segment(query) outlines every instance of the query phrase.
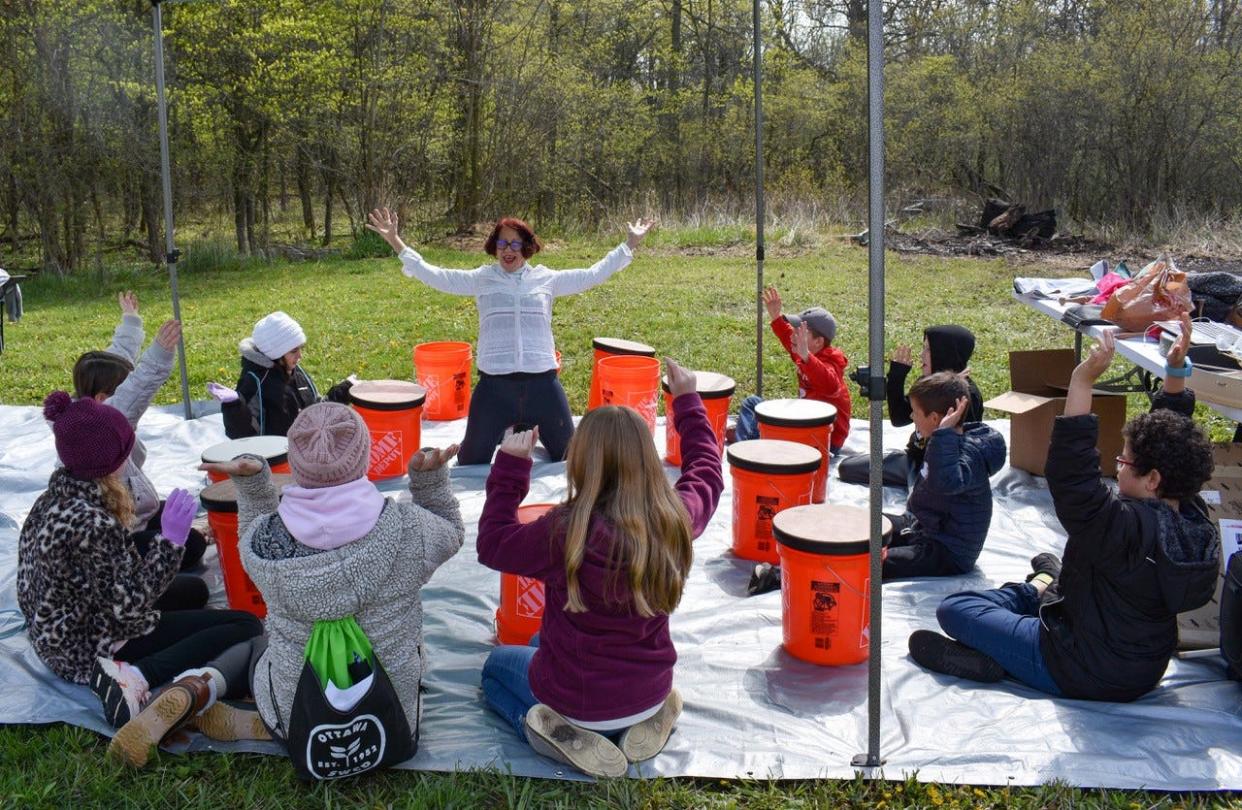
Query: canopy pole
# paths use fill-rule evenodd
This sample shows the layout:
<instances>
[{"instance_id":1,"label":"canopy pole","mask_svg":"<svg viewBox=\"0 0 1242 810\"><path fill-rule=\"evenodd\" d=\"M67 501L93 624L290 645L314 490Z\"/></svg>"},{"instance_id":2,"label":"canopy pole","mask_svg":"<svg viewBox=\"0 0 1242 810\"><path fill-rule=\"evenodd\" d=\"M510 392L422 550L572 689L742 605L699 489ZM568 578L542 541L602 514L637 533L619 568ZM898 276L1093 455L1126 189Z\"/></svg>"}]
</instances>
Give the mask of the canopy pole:
<instances>
[{"instance_id":1,"label":"canopy pole","mask_svg":"<svg viewBox=\"0 0 1242 810\"><path fill-rule=\"evenodd\" d=\"M761 0L753 0L753 61L755 141L756 275L756 395L763 396L763 364L764 306L763 301L765 248L764 225L765 221L763 139L762 72Z\"/></svg>"},{"instance_id":2,"label":"canopy pole","mask_svg":"<svg viewBox=\"0 0 1242 810\"><path fill-rule=\"evenodd\" d=\"M181 322L183 331L177 346L185 419L193 419L184 341L184 323L181 317L176 264L181 253L174 247L173 210L165 88L161 0L151 0L153 7L153 24L155 35L155 67L161 158L162 189L165 226L165 263L168 270L172 298L173 318Z\"/></svg>"},{"instance_id":3,"label":"canopy pole","mask_svg":"<svg viewBox=\"0 0 1242 810\"><path fill-rule=\"evenodd\" d=\"M853 758L852 764L858 767L877 768L883 764L880 749L882 606L882 576L881 561L883 492L882 487L882 403L885 397L885 383L883 373L884 331L884 269L885 223L884 200L883 55L882 0L868 0L868 116L869 150L869 341L870 499L870 635L868 673L868 751Z\"/></svg>"}]
</instances>

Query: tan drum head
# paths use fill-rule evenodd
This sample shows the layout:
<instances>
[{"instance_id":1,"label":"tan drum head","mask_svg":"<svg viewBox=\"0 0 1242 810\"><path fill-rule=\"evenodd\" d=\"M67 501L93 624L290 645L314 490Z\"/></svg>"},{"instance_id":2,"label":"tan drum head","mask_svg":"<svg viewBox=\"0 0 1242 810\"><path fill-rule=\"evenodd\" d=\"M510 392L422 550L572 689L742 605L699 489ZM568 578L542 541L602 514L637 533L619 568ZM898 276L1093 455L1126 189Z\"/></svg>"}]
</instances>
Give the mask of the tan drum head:
<instances>
[{"instance_id":1,"label":"tan drum head","mask_svg":"<svg viewBox=\"0 0 1242 810\"><path fill-rule=\"evenodd\" d=\"M647 356L654 357L656 353L654 348L642 343L616 338L598 337L593 340L593 347L613 354Z\"/></svg>"},{"instance_id":2,"label":"tan drum head","mask_svg":"<svg viewBox=\"0 0 1242 810\"><path fill-rule=\"evenodd\" d=\"M733 443L727 448L726 455L731 466L753 472L789 475L815 471L819 469L822 459L820 451L808 445L782 440L759 439Z\"/></svg>"},{"instance_id":3,"label":"tan drum head","mask_svg":"<svg viewBox=\"0 0 1242 810\"><path fill-rule=\"evenodd\" d=\"M351 387L349 393L351 401L362 407L377 410L405 410L422 405L426 399L426 389L419 385L409 381L391 379L359 381Z\"/></svg>"},{"instance_id":4,"label":"tan drum head","mask_svg":"<svg viewBox=\"0 0 1242 810\"><path fill-rule=\"evenodd\" d=\"M810 427L834 423L837 414L837 408L829 403L808 399L774 399L765 401L756 406L755 412L758 423L786 427Z\"/></svg>"},{"instance_id":5,"label":"tan drum head","mask_svg":"<svg viewBox=\"0 0 1242 810\"><path fill-rule=\"evenodd\" d=\"M220 463L229 461L243 454L251 454L267 459L270 467L287 462L288 440L283 436L256 436L227 441L209 447L201 454L201 461L211 463Z\"/></svg>"},{"instance_id":6,"label":"tan drum head","mask_svg":"<svg viewBox=\"0 0 1242 810\"><path fill-rule=\"evenodd\" d=\"M869 553L870 514L868 509L842 505L816 504L793 507L780 512L772 520L773 536L783 545L806 553L840 556ZM888 517L881 517L881 528L883 536L891 533L892 525Z\"/></svg>"},{"instance_id":7,"label":"tan drum head","mask_svg":"<svg viewBox=\"0 0 1242 810\"><path fill-rule=\"evenodd\" d=\"M696 378L696 388L702 399L714 399L731 397L737 385L733 379L725 375L708 371L694 371ZM662 388L665 393L670 392L667 374L662 376Z\"/></svg>"},{"instance_id":8,"label":"tan drum head","mask_svg":"<svg viewBox=\"0 0 1242 810\"><path fill-rule=\"evenodd\" d=\"M202 490L199 497L202 504L207 511L216 512L238 512L236 487L231 478L212 484ZM283 492L283 487L294 483L292 475L285 473L274 473L271 477L273 483L277 488L278 492Z\"/></svg>"}]
</instances>

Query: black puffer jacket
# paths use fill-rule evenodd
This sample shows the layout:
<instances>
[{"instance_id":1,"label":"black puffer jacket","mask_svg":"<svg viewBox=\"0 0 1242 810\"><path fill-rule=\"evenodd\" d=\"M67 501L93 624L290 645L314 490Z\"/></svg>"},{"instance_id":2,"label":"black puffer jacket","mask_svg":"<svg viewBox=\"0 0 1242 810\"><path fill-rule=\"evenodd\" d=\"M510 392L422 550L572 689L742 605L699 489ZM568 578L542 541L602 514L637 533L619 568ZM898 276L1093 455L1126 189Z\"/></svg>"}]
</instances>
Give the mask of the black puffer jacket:
<instances>
[{"instance_id":1,"label":"black puffer jacket","mask_svg":"<svg viewBox=\"0 0 1242 810\"><path fill-rule=\"evenodd\" d=\"M301 410L319 401L320 396L310 376L298 365L290 375L255 348L251 339L247 338L241 341L241 373L236 389L240 399L221 406L226 435L231 439L261 435L273 435L284 436Z\"/></svg>"},{"instance_id":2,"label":"black puffer jacket","mask_svg":"<svg viewBox=\"0 0 1242 810\"><path fill-rule=\"evenodd\" d=\"M1213 596L1219 572L1220 539L1200 497L1183 500L1177 513L1161 500L1136 500L1120 496L1101 481L1097 443L1098 419L1092 414L1056 418L1045 472L1056 512L1068 535L1060 578L1045 596L1041 609L1041 651L1053 678L1067 697L1128 702L1148 693L1160 680L1177 645L1177 614L1206 604ZM1158 396L1153 408L1166 407L1185 414L1193 412L1194 394Z\"/></svg>"}]
</instances>

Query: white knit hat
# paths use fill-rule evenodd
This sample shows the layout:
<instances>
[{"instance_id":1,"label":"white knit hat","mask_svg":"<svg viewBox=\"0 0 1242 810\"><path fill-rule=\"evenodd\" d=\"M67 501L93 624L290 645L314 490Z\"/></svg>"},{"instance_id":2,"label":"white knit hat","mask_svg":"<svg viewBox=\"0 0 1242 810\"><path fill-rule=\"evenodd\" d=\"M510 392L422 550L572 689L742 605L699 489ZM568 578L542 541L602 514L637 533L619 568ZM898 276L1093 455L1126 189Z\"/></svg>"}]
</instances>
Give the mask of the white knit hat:
<instances>
[{"instance_id":1,"label":"white knit hat","mask_svg":"<svg viewBox=\"0 0 1242 810\"><path fill-rule=\"evenodd\" d=\"M278 311L265 316L255 324L252 337L255 346L263 355L277 361L289 352L305 344L306 338L304 331L296 321L284 312Z\"/></svg>"}]
</instances>

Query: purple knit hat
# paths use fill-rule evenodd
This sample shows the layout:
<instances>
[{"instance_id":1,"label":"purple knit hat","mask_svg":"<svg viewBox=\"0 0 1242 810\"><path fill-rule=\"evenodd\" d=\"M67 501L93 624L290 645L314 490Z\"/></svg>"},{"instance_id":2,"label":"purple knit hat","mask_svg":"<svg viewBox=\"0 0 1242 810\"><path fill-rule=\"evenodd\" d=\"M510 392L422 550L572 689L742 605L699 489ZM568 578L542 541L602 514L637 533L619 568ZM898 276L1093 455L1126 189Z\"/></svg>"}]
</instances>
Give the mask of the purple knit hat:
<instances>
[{"instance_id":1,"label":"purple knit hat","mask_svg":"<svg viewBox=\"0 0 1242 810\"><path fill-rule=\"evenodd\" d=\"M119 469L129 456L135 443L135 434L126 417L117 409L100 403L91 398L73 399L66 391L53 391L44 401L44 417L51 422L58 456L71 476L81 480L93 480L105 477Z\"/></svg>"},{"instance_id":2,"label":"purple knit hat","mask_svg":"<svg viewBox=\"0 0 1242 810\"><path fill-rule=\"evenodd\" d=\"M287 432L289 462L295 482L303 488L323 488L347 483L362 478L366 473L370 458L370 435L365 422L353 408L334 402L322 402L308 407L300 412Z\"/></svg>"}]
</instances>

